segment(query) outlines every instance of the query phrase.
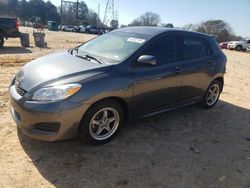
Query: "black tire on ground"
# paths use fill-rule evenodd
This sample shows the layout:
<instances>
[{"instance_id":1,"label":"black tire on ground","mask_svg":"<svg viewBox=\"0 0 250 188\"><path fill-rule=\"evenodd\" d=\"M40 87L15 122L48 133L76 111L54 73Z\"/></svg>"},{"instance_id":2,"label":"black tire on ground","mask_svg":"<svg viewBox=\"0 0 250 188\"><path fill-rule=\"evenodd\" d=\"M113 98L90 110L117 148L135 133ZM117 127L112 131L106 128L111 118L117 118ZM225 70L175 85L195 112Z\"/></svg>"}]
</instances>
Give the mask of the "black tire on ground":
<instances>
[{"instance_id":1,"label":"black tire on ground","mask_svg":"<svg viewBox=\"0 0 250 188\"><path fill-rule=\"evenodd\" d=\"M240 45L236 46L236 50L239 51L243 50L242 49L242 47L243 46Z\"/></svg>"},{"instance_id":2,"label":"black tire on ground","mask_svg":"<svg viewBox=\"0 0 250 188\"><path fill-rule=\"evenodd\" d=\"M0 37L0 48L3 47L4 43L4 38L2 37Z\"/></svg>"},{"instance_id":3,"label":"black tire on ground","mask_svg":"<svg viewBox=\"0 0 250 188\"><path fill-rule=\"evenodd\" d=\"M103 144L108 142L115 137L117 133L118 133L124 122L124 112L120 104L114 100L110 99L102 101L101 101L95 104L88 109L81 121L79 128L79 137L85 142L90 143L96 145ZM95 138L91 135L90 130L91 125L90 124L92 119L96 114L96 113L105 108L112 108L114 109L118 112L119 116L119 123L117 128L110 137L100 140L99 140Z\"/></svg>"},{"instance_id":4,"label":"black tire on ground","mask_svg":"<svg viewBox=\"0 0 250 188\"><path fill-rule=\"evenodd\" d=\"M203 97L201 102L201 106L206 109L209 109L215 106L218 101L218 100L220 96L221 91L222 93L223 84L218 80L214 80L208 87ZM207 100L209 96L208 97L209 93L209 90L213 87L215 87L218 86L219 90L218 96L215 101L211 104L209 104L209 102Z\"/></svg>"}]
</instances>

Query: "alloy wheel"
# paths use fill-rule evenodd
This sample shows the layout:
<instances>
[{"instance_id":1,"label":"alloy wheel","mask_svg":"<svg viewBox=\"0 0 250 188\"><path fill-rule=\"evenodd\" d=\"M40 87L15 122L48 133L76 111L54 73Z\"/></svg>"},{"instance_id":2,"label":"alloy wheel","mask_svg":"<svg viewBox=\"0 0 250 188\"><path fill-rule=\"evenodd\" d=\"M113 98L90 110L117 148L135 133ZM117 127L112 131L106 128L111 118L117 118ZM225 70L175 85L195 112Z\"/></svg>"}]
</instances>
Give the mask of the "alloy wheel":
<instances>
[{"instance_id":1,"label":"alloy wheel","mask_svg":"<svg viewBox=\"0 0 250 188\"><path fill-rule=\"evenodd\" d=\"M208 91L206 99L207 105L212 106L218 99L220 91L220 89L219 85L215 84L213 84L209 89L209 91Z\"/></svg>"},{"instance_id":2,"label":"alloy wheel","mask_svg":"<svg viewBox=\"0 0 250 188\"><path fill-rule=\"evenodd\" d=\"M92 137L96 140L103 140L107 139L113 135L116 131L119 125L120 119L118 111L115 109L110 107L106 107L98 111L92 118L89 124L89 132Z\"/></svg>"}]
</instances>

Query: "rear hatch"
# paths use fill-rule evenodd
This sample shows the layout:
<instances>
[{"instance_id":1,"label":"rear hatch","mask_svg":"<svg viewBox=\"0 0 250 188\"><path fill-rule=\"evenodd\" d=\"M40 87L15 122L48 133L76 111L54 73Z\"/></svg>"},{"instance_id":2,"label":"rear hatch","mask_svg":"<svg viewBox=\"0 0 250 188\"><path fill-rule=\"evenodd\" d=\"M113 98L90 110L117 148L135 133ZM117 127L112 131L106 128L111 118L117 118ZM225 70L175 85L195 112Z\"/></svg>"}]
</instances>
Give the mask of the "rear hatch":
<instances>
[{"instance_id":1,"label":"rear hatch","mask_svg":"<svg viewBox=\"0 0 250 188\"><path fill-rule=\"evenodd\" d=\"M18 37L20 33L19 32L19 22L17 18L6 18L0 17L0 27L1 33L7 37Z\"/></svg>"}]
</instances>

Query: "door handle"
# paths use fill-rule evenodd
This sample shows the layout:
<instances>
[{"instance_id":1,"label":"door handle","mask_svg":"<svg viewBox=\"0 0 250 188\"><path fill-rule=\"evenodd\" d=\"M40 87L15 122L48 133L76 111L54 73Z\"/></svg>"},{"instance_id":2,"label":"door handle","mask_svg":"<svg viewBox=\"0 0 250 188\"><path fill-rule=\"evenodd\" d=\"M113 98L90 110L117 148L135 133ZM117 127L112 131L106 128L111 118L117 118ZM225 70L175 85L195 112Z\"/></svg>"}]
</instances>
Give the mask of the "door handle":
<instances>
[{"instance_id":1,"label":"door handle","mask_svg":"<svg viewBox=\"0 0 250 188\"><path fill-rule=\"evenodd\" d=\"M208 59L208 64L212 64L213 62L214 61L210 59L209 61Z\"/></svg>"},{"instance_id":2,"label":"door handle","mask_svg":"<svg viewBox=\"0 0 250 188\"><path fill-rule=\"evenodd\" d=\"M175 74L180 74L181 70L182 69L178 66L176 66L175 69Z\"/></svg>"},{"instance_id":3,"label":"door handle","mask_svg":"<svg viewBox=\"0 0 250 188\"><path fill-rule=\"evenodd\" d=\"M175 69L176 70L180 70L180 67L176 66Z\"/></svg>"}]
</instances>

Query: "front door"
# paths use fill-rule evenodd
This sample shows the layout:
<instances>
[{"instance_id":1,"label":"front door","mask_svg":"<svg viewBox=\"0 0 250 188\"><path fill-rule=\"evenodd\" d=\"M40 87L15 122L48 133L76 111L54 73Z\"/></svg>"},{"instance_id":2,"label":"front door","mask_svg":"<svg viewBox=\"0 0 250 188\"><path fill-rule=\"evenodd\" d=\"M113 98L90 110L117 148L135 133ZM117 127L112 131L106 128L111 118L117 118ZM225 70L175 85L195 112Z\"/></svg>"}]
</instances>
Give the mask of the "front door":
<instances>
[{"instance_id":1,"label":"front door","mask_svg":"<svg viewBox=\"0 0 250 188\"><path fill-rule=\"evenodd\" d=\"M148 66L139 65L137 62L137 66L132 67L133 83L134 106L137 113L142 116L153 112L157 110L160 110L169 105L173 104L177 102L179 98L180 89L182 84L182 79L181 70L182 66L180 61L179 38L176 36L172 36L166 35L161 37L153 42L149 46L141 55L151 55L156 56L157 64L153 66L148 65Z\"/></svg>"}]
</instances>

